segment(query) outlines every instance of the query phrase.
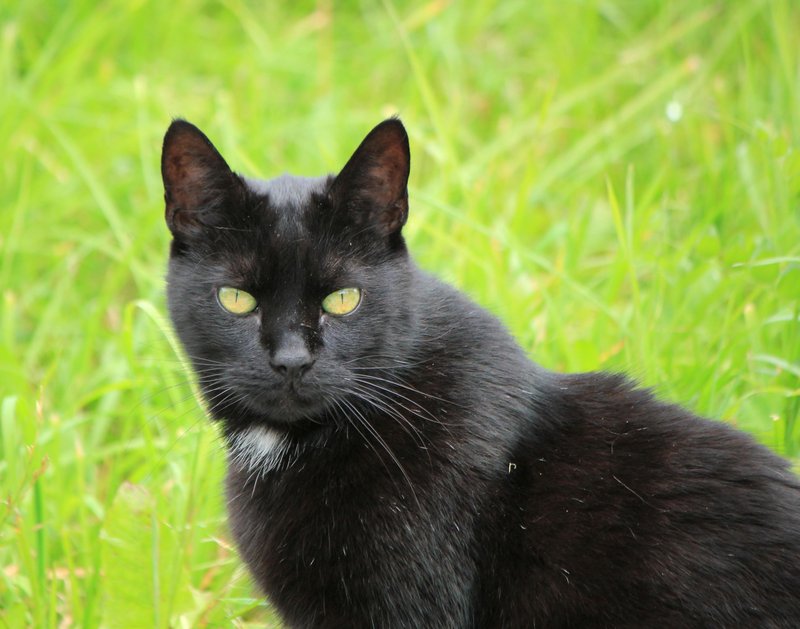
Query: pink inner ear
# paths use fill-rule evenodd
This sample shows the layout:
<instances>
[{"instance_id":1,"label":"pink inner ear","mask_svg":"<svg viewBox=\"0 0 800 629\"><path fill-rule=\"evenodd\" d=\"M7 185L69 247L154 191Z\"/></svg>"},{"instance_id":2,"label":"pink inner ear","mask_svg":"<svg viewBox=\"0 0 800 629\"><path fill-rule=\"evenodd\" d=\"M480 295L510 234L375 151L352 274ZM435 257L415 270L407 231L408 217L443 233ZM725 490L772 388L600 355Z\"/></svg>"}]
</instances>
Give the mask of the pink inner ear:
<instances>
[{"instance_id":1,"label":"pink inner ear","mask_svg":"<svg viewBox=\"0 0 800 629\"><path fill-rule=\"evenodd\" d=\"M198 167L190 151L187 151L183 146L179 146L166 156L165 163L165 175L169 183L175 186L179 186L194 180L199 180L202 176L202 169Z\"/></svg>"},{"instance_id":2,"label":"pink inner ear","mask_svg":"<svg viewBox=\"0 0 800 629\"><path fill-rule=\"evenodd\" d=\"M186 209L195 209L203 203L202 192L206 187L205 180L210 176L201 161L185 153L181 153L168 156L165 162L165 179L171 183L164 182L168 198L167 204Z\"/></svg>"},{"instance_id":3,"label":"pink inner ear","mask_svg":"<svg viewBox=\"0 0 800 629\"><path fill-rule=\"evenodd\" d=\"M387 207L402 199L406 195L407 175L407 159L400 147L393 145L385 148L369 171L369 188L370 196L378 206Z\"/></svg>"},{"instance_id":4,"label":"pink inner ear","mask_svg":"<svg viewBox=\"0 0 800 629\"><path fill-rule=\"evenodd\" d=\"M377 163L370 171L374 184L370 191L373 200L377 207L382 209L378 217L385 233L393 233L399 231L406 222L408 209L407 188L408 169L409 161L403 145L397 143L396 138L390 138L395 141L384 146Z\"/></svg>"}]
</instances>

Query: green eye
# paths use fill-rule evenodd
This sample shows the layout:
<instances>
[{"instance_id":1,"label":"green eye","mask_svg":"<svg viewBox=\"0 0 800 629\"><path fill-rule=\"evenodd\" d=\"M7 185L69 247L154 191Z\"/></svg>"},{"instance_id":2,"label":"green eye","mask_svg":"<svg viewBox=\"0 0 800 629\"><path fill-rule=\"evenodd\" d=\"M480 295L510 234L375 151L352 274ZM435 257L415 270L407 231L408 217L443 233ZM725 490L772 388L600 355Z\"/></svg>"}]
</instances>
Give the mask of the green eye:
<instances>
[{"instance_id":1,"label":"green eye","mask_svg":"<svg viewBox=\"0 0 800 629\"><path fill-rule=\"evenodd\" d=\"M357 288L345 288L336 291L328 295L322 302L322 307L325 312L334 315L347 315L354 311L358 306L361 300L361 291Z\"/></svg>"},{"instance_id":2,"label":"green eye","mask_svg":"<svg viewBox=\"0 0 800 629\"><path fill-rule=\"evenodd\" d=\"M218 291L217 295L220 305L226 310L236 315L246 314L253 311L256 307L257 303L254 297L243 290L231 287L221 287Z\"/></svg>"}]
</instances>

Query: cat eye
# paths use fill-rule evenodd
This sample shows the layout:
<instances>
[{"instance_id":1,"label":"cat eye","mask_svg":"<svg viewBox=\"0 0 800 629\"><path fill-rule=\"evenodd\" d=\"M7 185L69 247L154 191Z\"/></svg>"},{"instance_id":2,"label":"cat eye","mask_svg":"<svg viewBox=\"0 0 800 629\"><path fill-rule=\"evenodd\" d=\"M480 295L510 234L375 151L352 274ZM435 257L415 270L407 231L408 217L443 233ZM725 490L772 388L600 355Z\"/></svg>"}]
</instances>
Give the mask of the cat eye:
<instances>
[{"instance_id":1,"label":"cat eye","mask_svg":"<svg viewBox=\"0 0 800 629\"><path fill-rule=\"evenodd\" d=\"M328 295L322 302L322 308L327 313L340 316L352 313L358 306L361 300L361 291L357 288L342 288Z\"/></svg>"},{"instance_id":2,"label":"cat eye","mask_svg":"<svg viewBox=\"0 0 800 629\"><path fill-rule=\"evenodd\" d=\"M226 310L231 313L239 315L247 314L255 310L257 303L255 298L250 294L240 289L225 286L220 288L217 293L217 297L220 305Z\"/></svg>"}]
</instances>

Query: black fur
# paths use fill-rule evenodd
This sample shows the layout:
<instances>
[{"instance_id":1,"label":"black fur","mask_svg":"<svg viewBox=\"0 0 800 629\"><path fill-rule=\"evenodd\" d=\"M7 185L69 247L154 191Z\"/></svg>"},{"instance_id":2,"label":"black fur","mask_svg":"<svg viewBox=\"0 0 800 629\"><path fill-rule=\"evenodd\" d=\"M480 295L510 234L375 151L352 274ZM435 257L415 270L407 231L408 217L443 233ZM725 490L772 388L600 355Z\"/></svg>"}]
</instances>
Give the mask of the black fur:
<instances>
[{"instance_id":1,"label":"black fur","mask_svg":"<svg viewBox=\"0 0 800 629\"><path fill-rule=\"evenodd\" d=\"M174 237L168 275L169 308L175 327L195 368L212 416L220 422L231 448L227 484L230 521L237 544L254 577L290 627L599 627L800 627L800 486L785 462L742 433L657 400L621 376L598 373L563 375L546 371L528 359L497 320L456 291L416 268L400 233L407 216L408 140L399 120L387 120L372 131L337 177L253 181L233 174L205 136L188 122L174 121L165 138L162 163L167 205L166 220ZM338 318L324 313L319 306L327 294L344 287L360 287L363 301L352 314ZM255 295L259 308L246 316L230 315L215 301L219 286L234 286ZM300 381L280 375L269 363L285 348L299 348L310 366Z\"/></svg>"}]
</instances>

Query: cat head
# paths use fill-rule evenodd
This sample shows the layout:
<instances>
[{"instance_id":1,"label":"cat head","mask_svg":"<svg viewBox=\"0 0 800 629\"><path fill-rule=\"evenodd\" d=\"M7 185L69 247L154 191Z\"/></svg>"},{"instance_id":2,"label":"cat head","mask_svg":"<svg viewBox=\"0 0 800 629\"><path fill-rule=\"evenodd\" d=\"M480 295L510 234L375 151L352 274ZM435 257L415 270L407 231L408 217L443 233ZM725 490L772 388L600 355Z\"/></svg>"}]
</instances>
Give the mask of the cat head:
<instances>
[{"instance_id":1,"label":"cat head","mask_svg":"<svg viewBox=\"0 0 800 629\"><path fill-rule=\"evenodd\" d=\"M175 328L192 362L212 416L225 421L227 431L245 431L257 426L269 430L302 431L333 420L358 399L369 371L401 363L413 341L413 310L410 280L411 265L401 233L408 214L407 184L410 161L407 135L399 119L384 120L368 134L338 175L307 179L285 175L265 182L236 175L201 130L183 120L174 121L165 135L162 158L167 225L173 236L168 275L168 305Z\"/></svg>"}]
</instances>

